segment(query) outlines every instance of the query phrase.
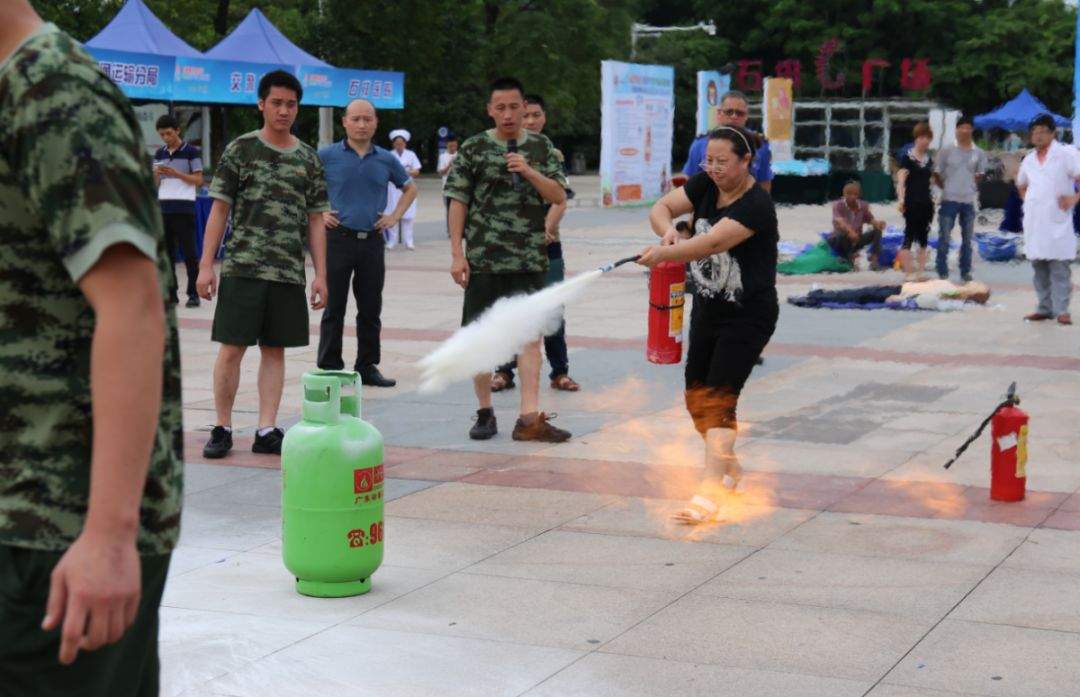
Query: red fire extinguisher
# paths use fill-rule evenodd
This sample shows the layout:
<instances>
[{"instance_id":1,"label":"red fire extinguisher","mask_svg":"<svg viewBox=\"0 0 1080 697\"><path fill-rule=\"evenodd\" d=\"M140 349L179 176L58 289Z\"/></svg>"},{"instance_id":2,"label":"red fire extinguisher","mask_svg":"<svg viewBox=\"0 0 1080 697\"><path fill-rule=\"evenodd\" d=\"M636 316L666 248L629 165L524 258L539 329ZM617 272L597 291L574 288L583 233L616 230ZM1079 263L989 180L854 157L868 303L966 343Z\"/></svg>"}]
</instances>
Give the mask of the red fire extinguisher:
<instances>
[{"instance_id":1,"label":"red fire extinguisher","mask_svg":"<svg viewBox=\"0 0 1080 697\"><path fill-rule=\"evenodd\" d=\"M1029 415L1018 407L1020 400L1016 392L1016 382L1010 385L1005 399L980 426L977 430L957 451L955 456L946 463L945 468L949 468L974 440L978 438L989 422L991 425L991 475L990 498L999 501L1019 501L1024 499L1026 487L1027 444Z\"/></svg>"},{"instance_id":2,"label":"red fire extinguisher","mask_svg":"<svg viewBox=\"0 0 1080 697\"><path fill-rule=\"evenodd\" d=\"M992 442L991 453L991 480L990 493L991 499L1001 501L1019 501L1025 498L1028 426L1029 416L1018 407L1019 399L1014 397L1014 401L1008 405L997 410L992 418L991 431Z\"/></svg>"},{"instance_id":3,"label":"red fire extinguisher","mask_svg":"<svg viewBox=\"0 0 1080 697\"><path fill-rule=\"evenodd\" d=\"M648 361L657 364L675 364L681 361L682 351L683 312L685 297L686 270L684 265L671 262L662 262L651 269L649 285L650 302L646 356Z\"/></svg>"}]
</instances>

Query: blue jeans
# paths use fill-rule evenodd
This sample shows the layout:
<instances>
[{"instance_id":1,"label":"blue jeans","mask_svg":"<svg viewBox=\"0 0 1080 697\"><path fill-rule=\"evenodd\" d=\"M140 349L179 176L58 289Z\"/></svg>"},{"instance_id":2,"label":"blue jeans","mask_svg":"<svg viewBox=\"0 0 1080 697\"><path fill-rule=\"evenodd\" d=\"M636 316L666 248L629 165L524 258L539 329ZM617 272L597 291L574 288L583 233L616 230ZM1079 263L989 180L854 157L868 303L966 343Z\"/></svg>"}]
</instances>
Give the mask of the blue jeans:
<instances>
[{"instance_id":1,"label":"blue jeans","mask_svg":"<svg viewBox=\"0 0 1080 697\"><path fill-rule=\"evenodd\" d=\"M951 231L958 216L960 218L961 238L959 262L961 276L970 275L972 262L972 243L975 216L974 205L950 201L943 201L940 206L938 215L939 219L939 234L936 261L936 269L940 278L947 279L949 274L948 265L948 259Z\"/></svg>"}]
</instances>

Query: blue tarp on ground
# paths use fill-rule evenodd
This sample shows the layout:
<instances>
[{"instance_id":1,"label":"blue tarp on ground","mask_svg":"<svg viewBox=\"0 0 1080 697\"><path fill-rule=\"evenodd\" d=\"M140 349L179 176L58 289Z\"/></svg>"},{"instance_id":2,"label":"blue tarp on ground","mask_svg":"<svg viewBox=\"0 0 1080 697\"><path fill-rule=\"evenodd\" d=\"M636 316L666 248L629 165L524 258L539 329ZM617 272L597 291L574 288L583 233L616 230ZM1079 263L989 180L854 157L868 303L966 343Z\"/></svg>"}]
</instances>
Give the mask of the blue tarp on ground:
<instances>
[{"instance_id":1,"label":"blue tarp on ground","mask_svg":"<svg viewBox=\"0 0 1080 697\"><path fill-rule=\"evenodd\" d=\"M329 68L329 64L302 50L294 44L272 24L258 8L254 8L236 28L216 45L205 52L205 58L223 61L234 61Z\"/></svg>"},{"instance_id":2,"label":"blue tarp on ground","mask_svg":"<svg viewBox=\"0 0 1080 697\"><path fill-rule=\"evenodd\" d=\"M198 57L202 54L171 32L141 0L128 0L109 24L84 44L89 48L107 50L140 53L161 56L171 56Z\"/></svg>"},{"instance_id":3,"label":"blue tarp on ground","mask_svg":"<svg viewBox=\"0 0 1080 697\"><path fill-rule=\"evenodd\" d=\"M988 113L976 116L974 120L974 126L981 129L998 128L1009 130L1026 130L1031 120L1042 113L1050 113L1059 127L1067 127L1071 124L1065 117L1052 113L1040 100L1035 97L1025 88L1016 97Z\"/></svg>"}]
</instances>

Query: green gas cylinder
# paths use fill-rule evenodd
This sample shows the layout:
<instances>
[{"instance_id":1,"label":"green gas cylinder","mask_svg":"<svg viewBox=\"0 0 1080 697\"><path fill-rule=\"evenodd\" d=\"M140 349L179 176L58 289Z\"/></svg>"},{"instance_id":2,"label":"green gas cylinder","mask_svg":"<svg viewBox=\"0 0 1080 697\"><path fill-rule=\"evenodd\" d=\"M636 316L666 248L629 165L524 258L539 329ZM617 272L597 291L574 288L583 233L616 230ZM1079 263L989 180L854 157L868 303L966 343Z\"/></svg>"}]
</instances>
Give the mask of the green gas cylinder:
<instances>
[{"instance_id":1,"label":"green gas cylinder","mask_svg":"<svg viewBox=\"0 0 1080 697\"><path fill-rule=\"evenodd\" d=\"M371 589L371 574L380 566L383 556L383 438L373 426L360 418L359 375L355 372L318 371L302 375L304 393L301 421L287 431L282 446L282 545L284 565L296 577L296 589L301 594L320 597L342 597L363 594Z\"/></svg>"}]
</instances>

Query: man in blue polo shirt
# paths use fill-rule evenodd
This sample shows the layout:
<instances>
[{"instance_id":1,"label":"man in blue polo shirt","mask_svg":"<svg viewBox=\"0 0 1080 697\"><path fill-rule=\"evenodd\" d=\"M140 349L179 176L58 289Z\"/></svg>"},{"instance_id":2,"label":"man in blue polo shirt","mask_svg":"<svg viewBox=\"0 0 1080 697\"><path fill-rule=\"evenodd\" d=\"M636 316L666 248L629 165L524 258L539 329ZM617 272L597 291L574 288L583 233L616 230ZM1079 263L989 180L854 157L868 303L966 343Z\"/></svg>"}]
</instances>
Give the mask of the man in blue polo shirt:
<instances>
[{"instance_id":1,"label":"man in blue polo shirt","mask_svg":"<svg viewBox=\"0 0 1080 697\"><path fill-rule=\"evenodd\" d=\"M342 122L347 138L319 150L318 154L324 165L332 210L324 215L327 231L327 273L328 301L321 320L317 364L320 369L343 370L342 341L349 287L352 283L357 306L357 357L354 365L364 385L392 388L397 382L383 376L379 370L382 296L385 274L384 230L395 227L416 196L417 187L393 153L371 143L378 124L375 107L367 100L355 99L347 106ZM390 182L402 190L403 194L392 212L384 215Z\"/></svg>"},{"instance_id":2,"label":"man in blue polo shirt","mask_svg":"<svg viewBox=\"0 0 1080 697\"><path fill-rule=\"evenodd\" d=\"M746 128L749 115L748 98L741 92L733 90L726 93L721 100L719 115L719 126ZM764 190L771 193L771 187L774 176L771 166L771 151L767 141L763 141L762 145L757 149L750 167L750 173ZM683 173L689 178L701 171L701 163L705 158L705 152L709 134L702 134L691 144Z\"/></svg>"},{"instance_id":3,"label":"man in blue polo shirt","mask_svg":"<svg viewBox=\"0 0 1080 697\"><path fill-rule=\"evenodd\" d=\"M164 144L154 155L154 170L165 231L166 247L172 264L171 297L177 301L178 287L175 270L175 256L177 245L183 255L187 274L186 294L188 307L198 307L200 303L196 288L196 282L198 275L199 255L196 249L196 213L195 206L197 190L203 183L202 165L200 149L182 140L179 123L173 115L165 114L156 121L156 129Z\"/></svg>"}]
</instances>

